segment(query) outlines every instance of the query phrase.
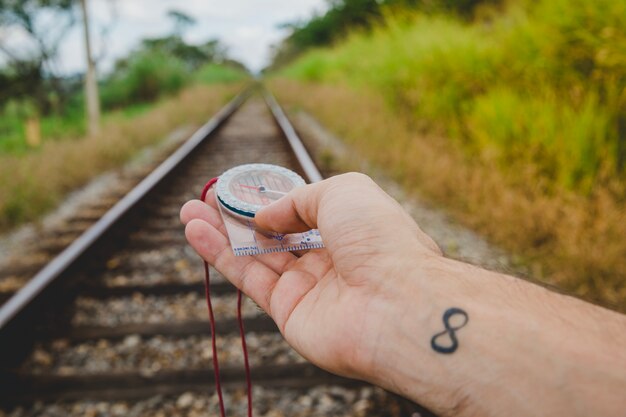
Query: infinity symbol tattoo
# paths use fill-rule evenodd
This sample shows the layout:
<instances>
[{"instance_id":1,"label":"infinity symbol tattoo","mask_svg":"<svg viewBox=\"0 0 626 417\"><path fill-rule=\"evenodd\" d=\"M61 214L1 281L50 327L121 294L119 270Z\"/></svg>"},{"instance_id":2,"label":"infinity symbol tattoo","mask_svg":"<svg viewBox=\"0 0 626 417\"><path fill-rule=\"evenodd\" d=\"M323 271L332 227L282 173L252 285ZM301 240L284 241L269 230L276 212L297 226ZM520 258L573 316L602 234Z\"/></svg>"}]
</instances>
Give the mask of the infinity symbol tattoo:
<instances>
[{"instance_id":1,"label":"infinity symbol tattoo","mask_svg":"<svg viewBox=\"0 0 626 417\"><path fill-rule=\"evenodd\" d=\"M455 332L466 325L469 320L468 314L462 309L453 307L446 310L443 316L443 321L445 328L445 330L434 335L431 340L431 345L432 349L439 353L446 354L450 354L456 351L459 345ZM450 318L456 315L460 315L464 317L464 322L456 326L450 326ZM441 345L438 341L438 339L446 335L450 338L451 344L447 345Z\"/></svg>"}]
</instances>

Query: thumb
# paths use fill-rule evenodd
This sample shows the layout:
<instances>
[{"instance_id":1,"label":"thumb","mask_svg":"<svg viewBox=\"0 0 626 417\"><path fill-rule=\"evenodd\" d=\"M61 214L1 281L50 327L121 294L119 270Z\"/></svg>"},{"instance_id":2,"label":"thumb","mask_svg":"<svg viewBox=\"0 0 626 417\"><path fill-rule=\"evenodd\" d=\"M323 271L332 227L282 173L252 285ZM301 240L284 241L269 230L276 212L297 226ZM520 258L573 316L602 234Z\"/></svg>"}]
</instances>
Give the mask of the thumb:
<instances>
[{"instance_id":1,"label":"thumb","mask_svg":"<svg viewBox=\"0 0 626 417\"><path fill-rule=\"evenodd\" d=\"M317 218L319 206L325 190L327 186L326 181L324 181L296 188L283 197L268 206L263 208L256 213L255 218L255 223L261 228L281 233L290 233L303 232L312 229L317 228Z\"/></svg>"}]
</instances>

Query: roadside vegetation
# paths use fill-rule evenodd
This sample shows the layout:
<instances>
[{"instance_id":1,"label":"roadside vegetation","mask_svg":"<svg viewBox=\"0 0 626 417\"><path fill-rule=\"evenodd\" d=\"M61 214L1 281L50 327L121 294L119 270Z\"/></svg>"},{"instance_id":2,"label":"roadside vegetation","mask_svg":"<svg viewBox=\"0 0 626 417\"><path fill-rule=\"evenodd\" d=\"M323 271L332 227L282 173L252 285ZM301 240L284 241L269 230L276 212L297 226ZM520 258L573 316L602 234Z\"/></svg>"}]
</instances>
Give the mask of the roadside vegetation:
<instances>
[{"instance_id":1,"label":"roadside vegetation","mask_svg":"<svg viewBox=\"0 0 626 417\"><path fill-rule=\"evenodd\" d=\"M297 107L303 107L410 188L448 207L460 220L490 236L492 240L522 255L533 276L586 297L626 310L626 81L626 0L579 1L541 0L537 2L468 2L462 11L442 4L429 10L409 6L384 9L369 29L361 26L325 47L303 48L306 52L287 64L283 63L272 84L279 97Z\"/></svg>"},{"instance_id":2,"label":"roadside vegetation","mask_svg":"<svg viewBox=\"0 0 626 417\"><path fill-rule=\"evenodd\" d=\"M164 140L171 131L183 125L201 125L242 88L242 84L212 86L198 85L186 89L174 96L152 105L150 109L132 117L127 117L122 113L110 114L98 136L85 136L45 142L37 151L30 152L17 158L13 155L0 155L0 202L0 230L5 230L25 222L34 220L59 203L67 193L83 185L95 176L125 163L141 149Z\"/></svg>"},{"instance_id":3,"label":"roadside vegetation","mask_svg":"<svg viewBox=\"0 0 626 417\"><path fill-rule=\"evenodd\" d=\"M236 82L249 78L247 70L239 63L228 60L220 44L215 41L209 41L205 45L195 46L186 45L178 35L146 40L126 58L119 60L111 73L104 77L100 83L100 102L106 119L109 113L131 117L148 110L160 99L177 94L181 89L197 84L214 84ZM28 123L36 120L36 142L76 138L86 133L84 97L81 80L73 77L62 81L67 96L61 100L55 91L48 91L41 100L32 95L23 95L18 92L0 102L0 153L19 155L25 154L36 149L29 137ZM13 86L17 84L19 80L13 80Z\"/></svg>"},{"instance_id":4,"label":"roadside vegetation","mask_svg":"<svg viewBox=\"0 0 626 417\"><path fill-rule=\"evenodd\" d=\"M74 0L43 2L39 0L25 0L0 4L0 29L19 27L31 36L34 45L40 45L40 50L20 55L0 38L0 51L5 54L0 61L0 232L35 219L62 201L68 193L102 172L122 165L144 147L158 143L179 126L201 124L239 91L250 75L243 65L228 58L225 48L216 39L199 44L185 44L181 33L194 22L192 18L176 11L168 13L175 21L173 33L165 37L144 39L128 56L117 61L112 71L101 76L98 83L100 92L99 102L103 113L99 134L87 134L82 75L70 76L51 72L53 58L59 44L47 45L49 34L37 31L33 25L39 14L57 14L59 22L73 22L76 5Z\"/></svg>"},{"instance_id":5,"label":"roadside vegetation","mask_svg":"<svg viewBox=\"0 0 626 417\"><path fill-rule=\"evenodd\" d=\"M131 118L150 110L161 100L176 96L181 90L199 85L214 85L236 83L249 79L247 71L237 66L209 63L192 72L172 70L176 66L170 62L161 67L148 66L145 74L140 66L134 69L137 73L101 86L101 102L104 111L103 116L105 122L112 117L118 119L122 117ZM29 144L28 133L28 120L36 120L39 142L73 140L86 134L84 103L82 92L78 91L62 111L41 115L36 106L27 100L7 102L0 114L0 155L7 154L18 157L38 150L38 145ZM148 56L144 64L155 65Z\"/></svg>"}]
</instances>

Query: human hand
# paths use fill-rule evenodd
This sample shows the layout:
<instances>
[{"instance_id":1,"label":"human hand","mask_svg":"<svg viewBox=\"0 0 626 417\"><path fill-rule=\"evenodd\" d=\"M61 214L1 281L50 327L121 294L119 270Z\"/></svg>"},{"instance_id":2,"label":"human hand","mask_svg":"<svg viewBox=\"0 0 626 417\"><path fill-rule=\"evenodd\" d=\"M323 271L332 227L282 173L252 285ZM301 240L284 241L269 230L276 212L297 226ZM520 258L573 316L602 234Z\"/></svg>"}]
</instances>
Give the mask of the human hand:
<instances>
[{"instance_id":1,"label":"human hand","mask_svg":"<svg viewBox=\"0 0 626 417\"><path fill-rule=\"evenodd\" d=\"M257 213L255 220L262 228L284 233L319 228L326 248L310 251L299 257L289 252L236 258L233 254L212 191L205 202L189 201L181 211L187 238L198 253L250 297L274 319L287 340L303 357L332 372L369 381L412 399L442 416L495 415L623 415L625 379L623 375L626 317L547 290L515 278L444 258L436 245L389 195L363 174L346 174L297 189ZM450 326L446 314L453 309L463 309L468 326ZM432 339L455 335L453 350L445 352L432 347Z\"/></svg>"},{"instance_id":2,"label":"human hand","mask_svg":"<svg viewBox=\"0 0 626 417\"><path fill-rule=\"evenodd\" d=\"M230 248L225 229L217 208L213 190L207 195L206 204L196 200L188 202L181 210L181 220L186 226L187 239L198 253L252 299L273 318L289 343L306 358L329 371L348 376L372 380L373 362L380 343L384 343L384 329L397 313L392 300L402 287L401 282L414 276L416 261L442 256L439 248L416 224L400 205L365 175L352 173L334 177L318 183L298 188L276 202L258 212L254 220L262 228L282 233L305 231L314 228L319 229L325 244L325 249L307 251L301 258L291 253L277 253L257 256L235 257Z\"/></svg>"}]
</instances>

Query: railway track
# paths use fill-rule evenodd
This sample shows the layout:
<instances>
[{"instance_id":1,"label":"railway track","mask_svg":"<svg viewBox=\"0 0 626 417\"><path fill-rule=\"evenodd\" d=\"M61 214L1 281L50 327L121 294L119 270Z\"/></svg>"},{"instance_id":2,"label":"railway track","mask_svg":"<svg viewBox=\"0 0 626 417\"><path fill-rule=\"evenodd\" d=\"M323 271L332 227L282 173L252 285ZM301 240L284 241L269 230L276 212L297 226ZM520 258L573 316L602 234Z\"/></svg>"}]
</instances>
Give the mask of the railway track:
<instances>
[{"instance_id":1,"label":"railway track","mask_svg":"<svg viewBox=\"0 0 626 417\"><path fill-rule=\"evenodd\" d=\"M125 196L112 194L121 200L104 199L105 214L83 213L66 234L60 232L56 239L72 239L72 243L43 267L17 293L5 294L0 309L0 416L79 415L98 416L217 415L217 400L214 390L210 336L204 297L201 261L186 242L177 216L182 203L197 196L205 181L240 163L263 162L285 166L315 181L319 174L291 125L271 96L262 97L249 91L239 95ZM243 309L253 379L255 415L271 416L429 416L428 411L377 388L326 373L303 359L285 343L273 322L247 299ZM212 269L212 281L222 376L226 390L226 405L231 415L243 415L246 406L244 370L236 320L236 290ZM98 219L87 231L80 226Z\"/></svg>"}]
</instances>

